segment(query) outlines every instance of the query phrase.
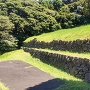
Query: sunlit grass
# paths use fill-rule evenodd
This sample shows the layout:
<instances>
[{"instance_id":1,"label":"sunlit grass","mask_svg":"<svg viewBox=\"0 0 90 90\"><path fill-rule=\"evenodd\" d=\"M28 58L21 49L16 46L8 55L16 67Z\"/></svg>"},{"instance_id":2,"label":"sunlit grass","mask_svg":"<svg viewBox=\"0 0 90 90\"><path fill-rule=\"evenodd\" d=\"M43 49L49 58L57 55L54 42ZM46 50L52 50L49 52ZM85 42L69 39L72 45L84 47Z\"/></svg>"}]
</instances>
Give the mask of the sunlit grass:
<instances>
[{"instance_id":1,"label":"sunlit grass","mask_svg":"<svg viewBox=\"0 0 90 90\"><path fill-rule=\"evenodd\" d=\"M82 39L80 40L85 39L90 39L90 25L84 25L86 26L82 26L74 28L68 29L64 29L49 33L43 34L38 36L34 36L29 38L24 41L27 42L35 38L36 38L40 41L44 41L49 42L53 40L59 40L70 41L71 40Z\"/></svg>"},{"instance_id":2,"label":"sunlit grass","mask_svg":"<svg viewBox=\"0 0 90 90\"><path fill-rule=\"evenodd\" d=\"M18 50L6 53L0 56L0 61L13 60L21 60L25 62L29 63L37 67L43 71L44 71L55 77L65 81L66 83L66 84L58 89L59 90L90 90L90 84L87 83L82 80L77 78L73 76L68 73L65 73L67 72L60 70L62 69L58 69L52 66L46 64L42 62L38 59L34 58L28 53L24 52L21 48L21 50ZM83 88L85 89L82 89Z\"/></svg>"},{"instance_id":3,"label":"sunlit grass","mask_svg":"<svg viewBox=\"0 0 90 90\"><path fill-rule=\"evenodd\" d=\"M9 90L9 88L7 88L4 84L0 82L0 90Z\"/></svg>"},{"instance_id":4,"label":"sunlit grass","mask_svg":"<svg viewBox=\"0 0 90 90\"><path fill-rule=\"evenodd\" d=\"M80 52L76 52L64 51L60 51L62 50L57 51L48 49L41 49L33 48L37 50L45 51L53 53L57 53L58 54L70 56L82 58L86 58L90 59L90 53L88 52L82 52L78 53Z\"/></svg>"}]
</instances>

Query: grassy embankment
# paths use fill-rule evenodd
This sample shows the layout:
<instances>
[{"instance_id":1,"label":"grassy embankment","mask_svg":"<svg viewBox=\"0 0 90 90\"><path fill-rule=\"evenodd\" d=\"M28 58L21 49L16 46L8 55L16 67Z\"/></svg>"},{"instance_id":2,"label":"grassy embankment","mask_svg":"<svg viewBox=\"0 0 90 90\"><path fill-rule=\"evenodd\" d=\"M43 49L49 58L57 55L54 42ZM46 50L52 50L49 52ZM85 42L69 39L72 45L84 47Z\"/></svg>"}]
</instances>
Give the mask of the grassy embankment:
<instances>
[{"instance_id":1,"label":"grassy embankment","mask_svg":"<svg viewBox=\"0 0 90 90\"><path fill-rule=\"evenodd\" d=\"M46 33L38 36L34 36L29 38L24 41L27 42L35 38L37 38L37 40L42 41L51 42L49 41L56 40L62 40L67 41L79 39L83 40L84 39L90 39L90 25L84 25L86 26L82 26L70 29L64 29L49 33Z\"/></svg>"},{"instance_id":2,"label":"grassy embankment","mask_svg":"<svg viewBox=\"0 0 90 90\"><path fill-rule=\"evenodd\" d=\"M28 53L27 53L22 50L17 50L15 51L9 52L4 54L0 56L0 61L13 60L22 60L23 61L31 64L48 73L49 73L53 76L55 76L55 77L65 81L67 83L64 85L60 88L57 90L90 90L90 84L87 83L82 80L75 77L61 70L46 64L42 62L38 59L34 58ZM6 89L2 89L0 90L4 90Z\"/></svg>"},{"instance_id":3,"label":"grassy embankment","mask_svg":"<svg viewBox=\"0 0 90 90\"><path fill-rule=\"evenodd\" d=\"M17 50L15 51L9 52L2 55L0 55L0 61L13 60L21 60L31 64L46 72L51 74L52 76L56 76L55 77L65 81L67 83L58 89L59 90L90 90L90 84L87 83L82 80L75 77L66 72L56 68L52 66L46 64L42 62L38 59L34 58L28 53L27 53L22 50ZM86 26L76 27L76 28L65 30L61 30L45 34L39 35L40 36L35 36L28 39L25 41L33 40L31 39L36 38L41 41L49 41L47 42L54 40L71 40L82 39L86 39L88 38L89 40L90 36L90 25L88 25ZM70 54L74 55L75 54L80 54L78 53L74 53L74 54L73 53L66 51L68 52L64 51L60 51L61 53L66 54L66 53L72 55ZM80 53L81 54L81 57L85 55L88 59L90 55L90 53ZM2 85L0 82L0 88L1 90L5 90L6 89L2 89L1 86Z\"/></svg>"},{"instance_id":4,"label":"grassy embankment","mask_svg":"<svg viewBox=\"0 0 90 90\"><path fill-rule=\"evenodd\" d=\"M64 29L49 33L46 33L38 36L34 36L29 38L24 41L26 42L30 42L28 41L35 39L33 38L37 38L38 41L41 41L50 42L54 40L60 40L67 41L71 41L79 39L83 40L86 39L90 39L90 25L84 25L86 26L82 26L70 29ZM89 58L90 60L90 53L84 52L83 53L77 52L63 51L59 51L51 50L54 52L58 52L58 53L67 55L80 57L85 58Z\"/></svg>"}]
</instances>

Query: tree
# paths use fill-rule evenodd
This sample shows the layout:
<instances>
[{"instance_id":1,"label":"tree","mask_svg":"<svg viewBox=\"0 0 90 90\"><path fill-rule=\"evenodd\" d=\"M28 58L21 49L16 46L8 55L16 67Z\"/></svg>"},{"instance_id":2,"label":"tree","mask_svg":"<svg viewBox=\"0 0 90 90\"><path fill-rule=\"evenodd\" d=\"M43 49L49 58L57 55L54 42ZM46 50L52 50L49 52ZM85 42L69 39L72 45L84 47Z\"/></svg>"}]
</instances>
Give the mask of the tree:
<instances>
[{"instance_id":1,"label":"tree","mask_svg":"<svg viewBox=\"0 0 90 90\"><path fill-rule=\"evenodd\" d=\"M65 4L68 4L79 1L81 0L62 0Z\"/></svg>"},{"instance_id":2,"label":"tree","mask_svg":"<svg viewBox=\"0 0 90 90\"><path fill-rule=\"evenodd\" d=\"M0 52L2 52L14 50L17 48L17 40L14 36L13 38L13 35L10 34L14 28L14 24L11 22L7 16L0 16Z\"/></svg>"},{"instance_id":3,"label":"tree","mask_svg":"<svg viewBox=\"0 0 90 90\"><path fill-rule=\"evenodd\" d=\"M84 7L83 12L85 16L90 18L90 0L85 0L84 3Z\"/></svg>"},{"instance_id":4,"label":"tree","mask_svg":"<svg viewBox=\"0 0 90 90\"><path fill-rule=\"evenodd\" d=\"M18 45L17 47L17 39L14 37L12 37L14 36L8 33L2 32L0 32L0 52L12 51L13 50L17 49Z\"/></svg>"},{"instance_id":5,"label":"tree","mask_svg":"<svg viewBox=\"0 0 90 90\"><path fill-rule=\"evenodd\" d=\"M39 0L38 2L44 6L48 8L53 10L53 9L57 11L60 9L61 6L62 8L63 4L61 0Z\"/></svg>"},{"instance_id":6,"label":"tree","mask_svg":"<svg viewBox=\"0 0 90 90\"><path fill-rule=\"evenodd\" d=\"M62 4L62 1L60 0L53 0L54 9L57 11L61 8Z\"/></svg>"},{"instance_id":7,"label":"tree","mask_svg":"<svg viewBox=\"0 0 90 90\"><path fill-rule=\"evenodd\" d=\"M7 16L0 16L0 31L7 32L11 32L13 30L14 26L14 25L9 19Z\"/></svg>"}]
</instances>

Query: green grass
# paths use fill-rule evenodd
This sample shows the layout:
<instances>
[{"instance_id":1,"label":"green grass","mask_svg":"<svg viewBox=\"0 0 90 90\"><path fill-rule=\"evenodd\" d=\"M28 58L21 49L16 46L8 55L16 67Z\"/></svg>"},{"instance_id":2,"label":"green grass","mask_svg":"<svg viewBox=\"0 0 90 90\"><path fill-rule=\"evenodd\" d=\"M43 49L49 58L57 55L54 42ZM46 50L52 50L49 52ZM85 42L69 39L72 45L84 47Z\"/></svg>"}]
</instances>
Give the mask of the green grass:
<instances>
[{"instance_id":1,"label":"green grass","mask_svg":"<svg viewBox=\"0 0 90 90\"><path fill-rule=\"evenodd\" d=\"M9 90L9 88L7 88L4 84L0 82L0 90Z\"/></svg>"},{"instance_id":2,"label":"green grass","mask_svg":"<svg viewBox=\"0 0 90 90\"><path fill-rule=\"evenodd\" d=\"M87 83L82 80L75 77L61 70L46 64L42 62L38 59L34 58L28 53L24 52L21 48L21 50L18 50L6 53L0 56L0 61L3 62L1 61L14 60L21 60L25 62L29 63L37 67L43 71L47 72L48 73L53 76L55 76L55 77L65 81L67 83L65 85L61 85L63 86L57 89L60 90L90 90L90 84Z\"/></svg>"},{"instance_id":3,"label":"green grass","mask_svg":"<svg viewBox=\"0 0 90 90\"><path fill-rule=\"evenodd\" d=\"M82 39L80 40L85 39L90 39L90 25L84 25L86 26L82 26L70 29L64 29L49 33L46 33L38 36L34 36L29 38L24 41L27 42L35 38L36 38L40 41L44 41L49 42L53 40L59 40L70 41L71 40Z\"/></svg>"},{"instance_id":4,"label":"green grass","mask_svg":"<svg viewBox=\"0 0 90 90\"><path fill-rule=\"evenodd\" d=\"M52 50L48 49L39 49L35 48L33 49L44 51L54 53L65 55L70 56L82 58L85 58L90 59L90 53L88 52L80 52L82 53L76 52L64 51L59 50L59 51Z\"/></svg>"}]
</instances>

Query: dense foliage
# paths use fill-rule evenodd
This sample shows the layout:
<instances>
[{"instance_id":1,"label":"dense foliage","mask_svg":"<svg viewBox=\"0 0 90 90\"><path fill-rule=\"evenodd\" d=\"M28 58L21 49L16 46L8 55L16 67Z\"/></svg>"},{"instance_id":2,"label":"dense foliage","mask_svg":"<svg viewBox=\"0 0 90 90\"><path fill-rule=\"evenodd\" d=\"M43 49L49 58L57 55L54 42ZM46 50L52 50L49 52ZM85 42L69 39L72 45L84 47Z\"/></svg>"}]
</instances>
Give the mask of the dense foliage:
<instances>
[{"instance_id":1,"label":"dense foliage","mask_svg":"<svg viewBox=\"0 0 90 90\"><path fill-rule=\"evenodd\" d=\"M89 10L87 11L85 9L89 7L86 2L85 6L83 1L82 3L82 0L47 0L0 0L0 51L8 51L13 50L20 47L22 44L23 40L24 40L28 37L35 35L38 35L42 33L54 31L63 28L68 28L75 27L75 26L83 24L87 22L87 20L85 16L88 12L89 14ZM88 0L87 1L88 3Z\"/></svg>"},{"instance_id":2,"label":"dense foliage","mask_svg":"<svg viewBox=\"0 0 90 90\"><path fill-rule=\"evenodd\" d=\"M86 0L82 1L84 2L84 10L83 11L85 15L89 18L90 18L90 0Z\"/></svg>"},{"instance_id":3,"label":"dense foliage","mask_svg":"<svg viewBox=\"0 0 90 90\"><path fill-rule=\"evenodd\" d=\"M39 4L41 4L45 7L51 9L58 11L59 11L59 9L65 4L60 0L39 0L39 2L38 0Z\"/></svg>"},{"instance_id":4,"label":"dense foliage","mask_svg":"<svg viewBox=\"0 0 90 90\"><path fill-rule=\"evenodd\" d=\"M51 11L53 10L46 9L36 2L37 1L31 0L12 0L14 1L10 0L0 0L0 38L1 36L0 41L0 51L8 51L14 49L16 49L17 45L18 45L19 48L22 44L22 41L26 39L28 37L33 35L37 35L42 33L54 31L61 28L61 25L57 22L55 18L58 13L55 11ZM8 49L6 48L7 46L8 48Z\"/></svg>"},{"instance_id":5,"label":"dense foliage","mask_svg":"<svg viewBox=\"0 0 90 90\"><path fill-rule=\"evenodd\" d=\"M66 28L75 27L75 26L87 23L88 21L84 14L84 9L82 8L86 7L84 5L84 1L82 0L61 0L63 1L59 0L39 0L38 2L45 7L53 10L57 11L59 14L56 19L58 23L60 23L62 28ZM56 4L53 3L58 3L58 5ZM53 7L50 7L51 6Z\"/></svg>"},{"instance_id":6,"label":"dense foliage","mask_svg":"<svg viewBox=\"0 0 90 90\"><path fill-rule=\"evenodd\" d=\"M16 38L11 35L10 34L12 31L14 27L14 24L10 21L12 20L8 20L10 19L6 16L0 16L0 51L3 51L1 52L5 51L9 51L17 48L17 40L15 39Z\"/></svg>"}]
</instances>

